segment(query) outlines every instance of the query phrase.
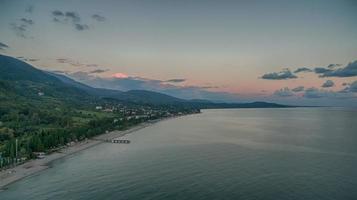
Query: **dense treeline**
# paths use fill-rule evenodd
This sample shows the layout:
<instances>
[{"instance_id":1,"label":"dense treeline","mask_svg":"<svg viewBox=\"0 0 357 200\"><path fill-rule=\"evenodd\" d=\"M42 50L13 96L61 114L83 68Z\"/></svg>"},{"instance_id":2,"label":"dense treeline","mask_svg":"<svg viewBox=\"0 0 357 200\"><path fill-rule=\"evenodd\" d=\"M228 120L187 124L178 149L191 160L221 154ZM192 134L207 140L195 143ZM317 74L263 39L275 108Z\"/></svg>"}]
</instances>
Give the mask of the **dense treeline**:
<instances>
[{"instance_id":1,"label":"dense treeline","mask_svg":"<svg viewBox=\"0 0 357 200\"><path fill-rule=\"evenodd\" d=\"M33 152L50 152L58 149L73 141L76 142L101 134L107 131L124 129L128 127L139 123L143 121L143 119L134 119L118 121L115 115L111 117L103 117L101 118L97 117L79 125L74 125L74 123L68 123L69 120L63 120L67 123L62 124L60 121L53 124L57 124L56 128L29 128L27 129L23 128L19 125L8 128L8 127L0 129L0 139L2 142L1 152L2 152L1 166L5 166L23 160L34 158ZM17 141L17 156L16 153L16 139ZM16 122L12 123L10 124L16 124ZM14 159L18 157L18 160Z\"/></svg>"}]
</instances>

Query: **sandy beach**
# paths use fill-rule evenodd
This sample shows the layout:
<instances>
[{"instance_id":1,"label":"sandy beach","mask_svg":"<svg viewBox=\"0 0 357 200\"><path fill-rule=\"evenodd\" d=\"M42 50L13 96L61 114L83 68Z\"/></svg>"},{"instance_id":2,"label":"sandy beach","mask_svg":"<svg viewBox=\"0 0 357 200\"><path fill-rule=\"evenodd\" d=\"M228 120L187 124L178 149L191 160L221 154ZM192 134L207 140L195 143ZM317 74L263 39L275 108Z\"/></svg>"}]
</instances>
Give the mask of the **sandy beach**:
<instances>
[{"instance_id":1,"label":"sandy beach","mask_svg":"<svg viewBox=\"0 0 357 200\"><path fill-rule=\"evenodd\" d=\"M46 155L46 157L42 159L34 159L17 166L0 172L0 191L6 189L6 186L17 181L46 169L49 168L50 163L56 160L75 153L94 146L109 140L125 136L127 134L137 131L141 129L149 126L161 120L157 120L155 121L142 123L123 131L113 131L108 133L102 134L93 138L73 144L72 146L66 147L56 152Z\"/></svg>"}]
</instances>

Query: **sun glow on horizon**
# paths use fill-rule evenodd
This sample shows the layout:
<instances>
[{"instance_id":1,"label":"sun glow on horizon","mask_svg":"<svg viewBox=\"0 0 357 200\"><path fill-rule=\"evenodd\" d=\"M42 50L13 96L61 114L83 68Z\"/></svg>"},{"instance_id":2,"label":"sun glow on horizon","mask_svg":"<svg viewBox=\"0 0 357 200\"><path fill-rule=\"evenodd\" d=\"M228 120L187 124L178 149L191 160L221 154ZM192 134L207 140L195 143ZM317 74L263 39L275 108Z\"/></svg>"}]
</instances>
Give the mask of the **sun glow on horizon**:
<instances>
[{"instance_id":1,"label":"sun glow on horizon","mask_svg":"<svg viewBox=\"0 0 357 200\"><path fill-rule=\"evenodd\" d=\"M114 78L123 79L124 78L128 78L129 76L127 74L121 73L116 73L111 76Z\"/></svg>"}]
</instances>

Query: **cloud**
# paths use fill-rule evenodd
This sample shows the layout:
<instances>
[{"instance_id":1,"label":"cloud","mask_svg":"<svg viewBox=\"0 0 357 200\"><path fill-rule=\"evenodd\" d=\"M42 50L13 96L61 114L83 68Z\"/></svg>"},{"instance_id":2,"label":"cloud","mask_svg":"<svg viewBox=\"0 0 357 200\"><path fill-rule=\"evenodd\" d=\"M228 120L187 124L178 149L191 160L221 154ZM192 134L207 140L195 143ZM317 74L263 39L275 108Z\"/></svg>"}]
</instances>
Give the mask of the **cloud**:
<instances>
[{"instance_id":1,"label":"cloud","mask_svg":"<svg viewBox=\"0 0 357 200\"><path fill-rule=\"evenodd\" d=\"M106 20L106 18L100 15L96 14L95 14L91 16L93 17L92 18L97 21L102 22Z\"/></svg>"},{"instance_id":2,"label":"cloud","mask_svg":"<svg viewBox=\"0 0 357 200\"><path fill-rule=\"evenodd\" d=\"M87 67L98 67L98 65L96 64L86 64Z\"/></svg>"},{"instance_id":3,"label":"cloud","mask_svg":"<svg viewBox=\"0 0 357 200\"><path fill-rule=\"evenodd\" d=\"M327 67L327 68L332 69L336 67L338 67L342 65L343 64L329 64Z\"/></svg>"},{"instance_id":4,"label":"cloud","mask_svg":"<svg viewBox=\"0 0 357 200\"><path fill-rule=\"evenodd\" d=\"M274 94L275 95L281 97L289 97L294 96L294 93L287 87L280 89L275 91Z\"/></svg>"},{"instance_id":5,"label":"cloud","mask_svg":"<svg viewBox=\"0 0 357 200\"><path fill-rule=\"evenodd\" d=\"M27 26L24 24L11 23L10 25L11 29L15 32L16 35L23 38L27 38L26 31L27 33Z\"/></svg>"},{"instance_id":6,"label":"cloud","mask_svg":"<svg viewBox=\"0 0 357 200\"><path fill-rule=\"evenodd\" d=\"M299 86L297 87L292 89L293 92L299 92L304 91L304 86Z\"/></svg>"},{"instance_id":7,"label":"cloud","mask_svg":"<svg viewBox=\"0 0 357 200\"><path fill-rule=\"evenodd\" d=\"M357 60L353 62L351 62L344 67L343 68L339 68L334 70L330 70L326 71L319 76L322 77L350 77L357 76Z\"/></svg>"},{"instance_id":8,"label":"cloud","mask_svg":"<svg viewBox=\"0 0 357 200\"><path fill-rule=\"evenodd\" d=\"M68 64L75 67L79 67L83 66L90 67L100 67L96 64L89 64L78 61L72 59L66 58L58 58L55 60L59 63L64 64Z\"/></svg>"},{"instance_id":9,"label":"cloud","mask_svg":"<svg viewBox=\"0 0 357 200\"><path fill-rule=\"evenodd\" d=\"M52 15L56 17L63 17L64 15L64 13L63 12L58 10L54 10L53 12L52 10Z\"/></svg>"},{"instance_id":10,"label":"cloud","mask_svg":"<svg viewBox=\"0 0 357 200\"><path fill-rule=\"evenodd\" d=\"M0 42L0 50L5 50L11 47L9 47L9 46L5 44Z\"/></svg>"},{"instance_id":11,"label":"cloud","mask_svg":"<svg viewBox=\"0 0 357 200\"><path fill-rule=\"evenodd\" d=\"M24 61L29 62L35 62L41 60L39 59L33 58L29 58L21 56L17 56L19 57L15 57L17 58Z\"/></svg>"},{"instance_id":12,"label":"cloud","mask_svg":"<svg viewBox=\"0 0 357 200\"><path fill-rule=\"evenodd\" d=\"M318 67L314 69L314 72L317 74L322 74L333 71L332 69L329 69L321 67Z\"/></svg>"},{"instance_id":13,"label":"cloud","mask_svg":"<svg viewBox=\"0 0 357 200\"><path fill-rule=\"evenodd\" d=\"M34 23L34 21L30 19L24 18L22 18L17 21L18 22L10 23L10 28L14 31L17 36L24 38L28 38L28 30Z\"/></svg>"},{"instance_id":14,"label":"cloud","mask_svg":"<svg viewBox=\"0 0 357 200\"><path fill-rule=\"evenodd\" d=\"M350 84L349 90L352 92L357 92L357 81L354 81L354 82Z\"/></svg>"},{"instance_id":15,"label":"cloud","mask_svg":"<svg viewBox=\"0 0 357 200\"><path fill-rule=\"evenodd\" d=\"M22 18L19 20L21 21L28 25L33 25L34 23L34 21L30 19Z\"/></svg>"},{"instance_id":16,"label":"cloud","mask_svg":"<svg viewBox=\"0 0 357 200\"><path fill-rule=\"evenodd\" d=\"M66 11L64 15L69 19L70 19L74 22L78 22L80 21L80 17L79 16L76 12L72 11Z\"/></svg>"},{"instance_id":17,"label":"cloud","mask_svg":"<svg viewBox=\"0 0 357 200\"><path fill-rule=\"evenodd\" d=\"M342 64L329 64L328 66L324 67L317 67L313 69L313 71L317 74L319 74L319 77L350 77L357 76L357 60L353 62L350 62L346 67L342 68L341 69ZM312 72L312 71L310 68L306 67L302 67L295 70L294 73L307 72ZM271 74L266 74L273 77L277 75L277 73L269 73Z\"/></svg>"},{"instance_id":18,"label":"cloud","mask_svg":"<svg viewBox=\"0 0 357 200\"><path fill-rule=\"evenodd\" d=\"M85 24L75 24L75 28L80 31L89 29L89 26Z\"/></svg>"},{"instance_id":19,"label":"cloud","mask_svg":"<svg viewBox=\"0 0 357 200\"><path fill-rule=\"evenodd\" d=\"M293 72L295 73L306 72L312 72L312 70L308 68L304 67L302 67L297 69Z\"/></svg>"},{"instance_id":20,"label":"cloud","mask_svg":"<svg viewBox=\"0 0 357 200\"><path fill-rule=\"evenodd\" d=\"M264 74L261 78L263 79L272 80L279 80L294 79L298 77L292 73L289 69L286 69L280 72L276 72Z\"/></svg>"},{"instance_id":21,"label":"cloud","mask_svg":"<svg viewBox=\"0 0 357 200\"><path fill-rule=\"evenodd\" d=\"M336 91L330 91L316 88L312 87L305 90L304 97L307 98L313 99L320 98L340 99L349 98L356 98L357 96L353 94L351 89L350 88L346 88L340 91L334 92Z\"/></svg>"},{"instance_id":22,"label":"cloud","mask_svg":"<svg viewBox=\"0 0 357 200\"><path fill-rule=\"evenodd\" d=\"M87 24L81 23L81 18L78 13L77 13L73 11L65 11L65 12L58 10L53 10L52 13L53 21L65 24L69 24L73 26L76 30L81 31L90 29L89 28L89 26Z\"/></svg>"},{"instance_id":23,"label":"cloud","mask_svg":"<svg viewBox=\"0 0 357 200\"><path fill-rule=\"evenodd\" d=\"M165 82L178 83L184 82L187 80L185 79L168 79L170 80L166 80Z\"/></svg>"},{"instance_id":24,"label":"cloud","mask_svg":"<svg viewBox=\"0 0 357 200\"><path fill-rule=\"evenodd\" d=\"M59 58L57 59L56 59L58 63L64 64L68 64L72 66L73 66L77 67L82 66L86 65L77 61L72 60L67 58Z\"/></svg>"},{"instance_id":25,"label":"cloud","mask_svg":"<svg viewBox=\"0 0 357 200\"><path fill-rule=\"evenodd\" d=\"M342 90L339 92L344 93L357 93L357 81L355 81L349 84L345 84L348 86L346 87Z\"/></svg>"},{"instance_id":26,"label":"cloud","mask_svg":"<svg viewBox=\"0 0 357 200\"><path fill-rule=\"evenodd\" d=\"M88 72L92 74L98 73L102 73L107 71L109 70L105 69L107 70L98 69Z\"/></svg>"},{"instance_id":27,"label":"cloud","mask_svg":"<svg viewBox=\"0 0 357 200\"><path fill-rule=\"evenodd\" d=\"M325 88L332 87L335 85L333 81L332 80L328 80L324 83L323 84L321 87Z\"/></svg>"},{"instance_id":28,"label":"cloud","mask_svg":"<svg viewBox=\"0 0 357 200\"><path fill-rule=\"evenodd\" d=\"M325 96L326 96L326 92L322 90L320 90L316 88L312 87L313 88L309 88L305 90L304 97L309 98L321 98Z\"/></svg>"},{"instance_id":29,"label":"cloud","mask_svg":"<svg viewBox=\"0 0 357 200\"><path fill-rule=\"evenodd\" d=\"M74 73L68 73L67 76L90 86L98 88L102 88L125 91L132 90L148 90L162 93L184 99L205 99L217 102L241 102L264 101L274 102L293 105L314 105L319 106L323 105L327 106L332 105L355 105L355 102L357 94L348 91L348 93L336 92L315 89L316 91L310 89L305 95L305 90L302 94L303 96L296 94L286 89L282 89L274 95L267 94L258 96L256 95L243 95L235 93L216 91L210 91L206 89L208 87L196 85L185 86L164 82L167 80L157 80L138 77L133 77L123 73L121 73L120 78L99 76L85 72L78 72ZM211 88L215 86L207 86Z\"/></svg>"}]
</instances>

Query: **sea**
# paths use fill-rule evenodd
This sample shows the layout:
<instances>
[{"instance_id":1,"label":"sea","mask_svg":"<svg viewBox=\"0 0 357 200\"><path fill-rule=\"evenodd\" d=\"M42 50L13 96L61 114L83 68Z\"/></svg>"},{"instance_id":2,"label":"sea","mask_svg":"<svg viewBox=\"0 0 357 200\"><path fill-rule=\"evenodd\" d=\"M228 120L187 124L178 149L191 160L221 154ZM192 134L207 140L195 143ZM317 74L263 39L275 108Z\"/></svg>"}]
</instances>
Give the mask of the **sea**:
<instances>
[{"instance_id":1,"label":"sea","mask_svg":"<svg viewBox=\"0 0 357 200\"><path fill-rule=\"evenodd\" d=\"M357 110L348 108L265 108L263 109L222 109L202 110L202 113L165 120L125 136L132 143L124 144L103 143L54 162L49 169L21 180L10 185L7 190L0 192L0 200L88 200L92 199L155 200L218 200L222 199L233 200L245 199L266 200L357 200Z\"/></svg>"}]
</instances>

